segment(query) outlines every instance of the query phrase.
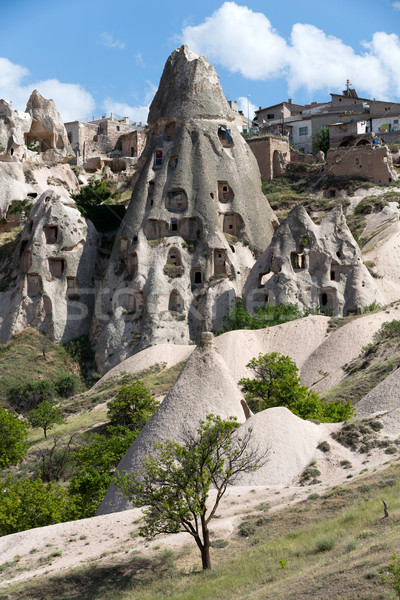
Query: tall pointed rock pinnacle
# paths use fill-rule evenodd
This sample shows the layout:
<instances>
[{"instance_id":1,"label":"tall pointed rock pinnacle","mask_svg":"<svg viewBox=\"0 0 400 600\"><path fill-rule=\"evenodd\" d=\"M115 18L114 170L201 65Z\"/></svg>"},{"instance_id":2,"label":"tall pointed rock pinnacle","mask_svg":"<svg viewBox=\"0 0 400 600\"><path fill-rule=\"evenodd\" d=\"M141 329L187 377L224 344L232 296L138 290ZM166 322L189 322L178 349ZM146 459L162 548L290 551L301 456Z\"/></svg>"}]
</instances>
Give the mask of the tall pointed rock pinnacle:
<instances>
[{"instance_id":1,"label":"tall pointed rock pinnacle","mask_svg":"<svg viewBox=\"0 0 400 600\"><path fill-rule=\"evenodd\" d=\"M259 170L252 152L235 125L235 116L223 94L216 71L205 58L182 46L171 54L166 64L157 93L150 107L148 140L137 172L130 204L114 245L109 267L98 296L93 329L98 363L104 371L145 347L159 343L181 343L198 342L202 332L218 329L228 308L240 294L257 255L267 247L273 235L274 214L262 192Z\"/></svg>"}]
</instances>

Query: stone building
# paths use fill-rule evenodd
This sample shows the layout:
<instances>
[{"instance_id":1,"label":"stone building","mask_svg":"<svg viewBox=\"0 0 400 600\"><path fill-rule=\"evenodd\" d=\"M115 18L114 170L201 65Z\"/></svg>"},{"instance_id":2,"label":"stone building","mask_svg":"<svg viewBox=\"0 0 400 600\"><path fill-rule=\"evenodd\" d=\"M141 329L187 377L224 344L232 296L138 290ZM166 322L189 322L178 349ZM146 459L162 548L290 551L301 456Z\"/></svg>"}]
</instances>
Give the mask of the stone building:
<instances>
[{"instance_id":1,"label":"stone building","mask_svg":"<svg viewBox=\"0 0 400 600\"><path fill-rule=\"evenodd\" d=\"M340 147L328 150L327 155L327 167L331 175L338 177L342 177L355 178L359 177L371 180L377 183L391 183L398 180L398 176L393 166L393 162L391 153L386 146L378 146L372 145L370 140L363 138L355 143L357 145Z\"/></svg>"},{"instance_id":2,"label":"stone building","mask_svg":"<svg viewBox=\"0 0 400 600\"><path fill-rule=\"evenodd\" d=\"M247 141L256 158L260 171L262 179L267 180L271 180L275 177L281 176L285 171L286 166L290 161L290 149L289 142L287 138L271 136L260 136Z\"/></svg>"},{"instance_id":3,"label":"stone building","mask_svg":"<svg viewBox=\"0 0 400 600\"><path fill-rule=\"evenodd\" d=\"M89 122L77 121L65 123L65 127L72 147L75 153L75 159L71 162L80 166L84 165L91 159L95 158L104 159L108 157L139 157L144 147L146 139L146 134L143 126L130 123L129 117L125 117L120 119L112 115L110 117L102 116L104 117Z\"/></svg>"},{"instance_id":4,"label":"stone building","mask_svg":"<svg viewBox=\"0 0 400 600\"><path fill-rule=\"evenodd\" d=\"M243 296L247 309L254 312L258 306L263 307L267 304L295 303L304 308L318 310L324 314L347 316L351 314L360 314L365 306L375 301L382 302L382 298L374 280L363 263L362 254L348 227L340 206L326 214L320 225L316 225L309 216L303 206L298 205L289 214L287 218L276 230L270 245L258 260L253 268L243 291Z\"/></svg>"},{"instance_id":5,"label":"stone building","mask_svg":"<svg viewBox=\"0 0 400 600\"><path fill-rule=\"evenodd\" d=\"M99 365L104 370L148 345L159 343L186 343L199 341L202 332L219 328L227 309L241 291L254 262L253 252L260 254L272 238L274 215L261 190L261 181L256 159L235 125L236 116L231 110L222 92L217 74L207 60L183 46L171 54L166 64L157 93L150 107L148 141L141 158L128 211L116 239L109 266L98 295L93 331Z\"/></svg>"}]
</instances>

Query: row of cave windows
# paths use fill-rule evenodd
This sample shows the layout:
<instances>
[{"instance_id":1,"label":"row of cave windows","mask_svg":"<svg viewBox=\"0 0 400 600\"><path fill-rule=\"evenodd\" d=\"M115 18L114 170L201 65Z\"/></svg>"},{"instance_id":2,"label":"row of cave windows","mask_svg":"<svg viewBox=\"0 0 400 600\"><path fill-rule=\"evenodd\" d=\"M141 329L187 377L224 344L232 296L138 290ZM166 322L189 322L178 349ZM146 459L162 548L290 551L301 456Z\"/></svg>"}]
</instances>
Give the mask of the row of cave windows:
<instances>
[{"instance_id":1,"label":"row of cave windows","mask_svg":"<svg viewBox=\"0 0 400 600\"><path fill-rule=\"evenodd\" d=\"M334 311L336 306L336 291L332 289L328 289L326 290L321 290L318 295L319 301L320 312L323 314L327 312ZM253 297L253 308L259 307L263 309L268 303L269 297L267 292L260 291L258 294ZM360 312L356 306L346 308L346 316L357 314Z\"/></svg>"},{"instance_id":2,"label":"row of cave windows","mask_svg":"<svg viewBox=\"0 0 400 600\"><path fill-rule=\"evenodd\" d=\"M41 277L37 274L27 274L27 292L28 296L33 297L43 292L42 288ZM66 291L67 295L70 294L76 294L78 291L76 280L76 278L68 276L66 279L66 285L67 283Z\"/></svg>"},{"instance_id":3,"label":"row of cave windows","mask_svg":"<svg viewBox=\"0 0 400 600\"><path fill-rule=\"evenodd\" d=\"M213 257L214 267L214 274L228 274L228 264L226 252L224 249L214 249ZM174 247L169 249L166 261L166 265L177 266L182 266L182 261L181 254L178 248ZM136 252L133 252L126 257L128 271L134 276L138 270L138 257ZM203 273L201 267L197 266L192 269L192 282L195 284L203 284ZM121 250L125 253L127 249L127 239L121 239Z\"/></svg>"},{"instance_id":4,"label":"row of cave windows","mask_svg":"<svg viewBox=\"0 0 400 600\"><path fill-rule=\"evenodd\" d=\"M132 293L124 293L119 295L118 300L118 305L131 314L139 313L143 311L145 300L143 292L136 291ZM168 310L177 313L182 313L184 309L184 302L182 297L178 290L174 289L170 293L168 305Z\"/></svg>"},{"instance_id":5,"label":"row of cave windows","mask_svg":"<svg viewBox=\"0 0 400 600\"><path fill-rule=\"evenodd\" d=\"M224 126L220 125L217 132L220 142L223 147L233 147L234 144L232 138L231 134L231 130ZM165 127L164 131L164 135L165 141L170 142L175 138L176 130L176 121L170 121ZM157 158L155 154L155 161L154 166L161 166L162 162L162 153L161 156L161 162L157 165L156 161ZM192 131L192 138L196 139L198 135L196 131ZM162 150L156 150L156 154L158 152L162 152Z\"/></svg>"},{"instance_id":6,"label":"row of cave windows","mask_svg":"<svg viewBox=\"0 0 400 600\"><path fill-rule=\"evenodd\" d=\"M290 256L292 268L296 271L306 270L306 258L303 252L300 253L296 252L292 252ZM340 281L340 265L332 261L330 269L330 281Z\"/></svg>"},{"instance_id":7,"label":"row of cave windows","mask_svg":"<svg viewBox=\"0 0 400 600\"><path fill-rule=\"evenodd\" d=\"M49 225L42 228L44 232L46 244L56 244L59 240L59 230L58 226ZM22 256L30 240L22 240L20 247L20 256ZM29 231L31 231L33 227L33 221L30 225Z\"/></svg>"},{"instance_id":8,"label":"row of cave windows","mask_svg":"<svg viewBox=\"0 0 400 600\"><path fill-rule=\"evenodd\" d=\"M165 207L172 212L184 212L188 206L188 200L186 192L182 189L176 188L167 193L165 200ZM227 181L218 181L217 195L219 203L228 203L233 201L234 194ZM153 206L154 181L150 181L148 192L149 192L150 206ZM211 199L214 199L214 194L212 191L210 194Z\"/></svg>"},{"instance_id":9,"label":"row of cave windows","mask_svg":"<svg viewBox=\"0 0 400 600\"><path fill-rule=\"evenodd\" d=\"M60 278L64 275L65 269L65 260L61 258L54 258L48 258L48 270L51 276L55 277ZM23 272L28 272L32 264L32 257L30 251L25 251L22 256L22 260L21 267Z\"/></svg>"},{"instance_id":10,"label":"row of cave windows","mask_svg":"<svg viewBox=\"0 0 400 600\"><path fill-rule=\"evenodd\" d=\"M176 219L171 219L170 223L162 220L149 219L145 225L144 229L145 237L149 240L159 239L171 235L180 235L187 240L195 240L199 238L202 230L201 223L196 217L191 217L180 220ZM243 220L238 213L224 213L220 215L221 224L222 231L231 235L236 236L244 224Z\"/></svg>"}]
</instances>

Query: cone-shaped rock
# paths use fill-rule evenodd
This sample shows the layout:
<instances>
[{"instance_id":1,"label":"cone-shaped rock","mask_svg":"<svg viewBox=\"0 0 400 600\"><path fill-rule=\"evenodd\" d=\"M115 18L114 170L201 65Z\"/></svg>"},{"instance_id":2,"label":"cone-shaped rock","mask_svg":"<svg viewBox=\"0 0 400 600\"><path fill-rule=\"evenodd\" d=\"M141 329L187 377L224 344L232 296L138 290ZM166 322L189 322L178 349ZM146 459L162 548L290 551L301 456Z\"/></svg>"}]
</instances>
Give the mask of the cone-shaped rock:
<instances>
[{"instance_id":1,"label":"cone-shaped rock","mask_svg":"<svg viewBox=\"0 0 400 600\"><path fill-rule=\"evenodd\" d=\"M381 302L382 298L378 288L368 270L363 263L362 254L346 223L340 206L328 213L319 225L315 224L309 216L303 206L299 205L289 213L287 218L276 230L270 245L254 266L244 289L247 310L253 311L259 306L263 306L267 303L294 303L310 309L319 309L321 313L347 315L361 313L364 306L376 301Z\"/></svg>"},{"instance_id":2,"label":"cone-shaped rock","mask_svg":"<svg viewBox=\"0 0 400 600\"><path fill-rule=\"evenodd\" d=\"M91 317L93 311L95 287L94 277L98 258L97 241L98 236L93 224L85 219L71 201L67 204L52 189L43 193L30 211L28 221L24 228L11 260L6 255L0 263L0 343L5 343L15 333L29 326L49 335L53 339L64 342L89 332Z\"/></svg>"},{"instance_id":3,"label":"cone-shaped rock","mask_svg":"<svg viewBox=\"0 0 400 600\"><path fill-rule=\"evenodd\" d=\"M239 423L245 422L245 410L242 404L242 396L222 357L214 347L212 334L204 334L200 344L189 358L178 379L156 412L147 423L120 462L117 468L118 472L140 472L146 457L154 452L154 443L172 439L180 442L185 431L196 429L200 422L209 414L214 414L223 418L236 417ZM118 491L115 486L111 485L98 510L98 515L129 509L129 503Z\"/></svg>"},{"instance_id":4,"label":"cone-shaped rock","mask_svg":"<svg viewBox=\"0 0 400 600\"><path fill-rule=\"evenodd\" d=\"M261 191L259 170L253 154L235 126L235 117L223 95L216 72L204 57L200 57L184 46L172 53L167 63L156 95L150 108L148 141L142 157L130 204L114 246L109 268L99 295L93 332L97 347L97 360L103 371L149 345L160 343L187 343L191 340L198 342L202 332L220 327L228 306L240 292L254 263L254 253L261 253L272 239L274 214Z\"/></svg>"}]
</instances>

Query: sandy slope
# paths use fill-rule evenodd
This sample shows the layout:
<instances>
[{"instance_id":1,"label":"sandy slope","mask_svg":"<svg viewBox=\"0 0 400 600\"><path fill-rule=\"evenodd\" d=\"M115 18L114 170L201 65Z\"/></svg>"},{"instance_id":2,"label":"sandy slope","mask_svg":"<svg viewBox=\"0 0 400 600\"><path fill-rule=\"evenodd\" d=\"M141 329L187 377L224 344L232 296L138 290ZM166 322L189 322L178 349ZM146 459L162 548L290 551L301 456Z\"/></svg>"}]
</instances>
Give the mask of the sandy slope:
<instances>
[{"instance_id":1,"label":"sandy slope","mask_svg":"<svg viewBox=\"0 0 400 600\"><path fill-rule=\"evenodd\" d=\"M228 332L215 339L215 346L223 357L233 377L237 381L243 377L250 376L252 372L246 369L246 364L254 357L261 353L278 352L290 356L300 368L307 359L321 344L325 340L329 318L321 316L311 316L261 330L243 330Z\"/></svg>"},{"instance_id":2,"label":"sandy slope","mask_svg":"<svg viewBox=\"0 0 400 600\"><path fill-rule=\"evenodd\" d=\"M372 342L374 335L385 321L400 318L400 311L397 306L372 314L367 314L330 333L323 342L308 358L301 367L301 378L304 383L319 392L326 390L337 384L345 377L344 366L359 355L363 347ZM330 374L324 377L324 373Z\"/></svg>"},{"instance_id":3,"label":"sandy slope","mask_svg":"<svg viewBox=\"0 0 400 600\"><path fill-rule=\"evenodd\" d=\"M149 368L158 363L165 363L165 367L169 368L180 362L187 360L196 346L192 345L159 344L148 348L126 359L107 372L92 388L94 391L103 382L110 378L116 376L123 371L131 374L135 374Z\"/></svg>"}]
</instances>

